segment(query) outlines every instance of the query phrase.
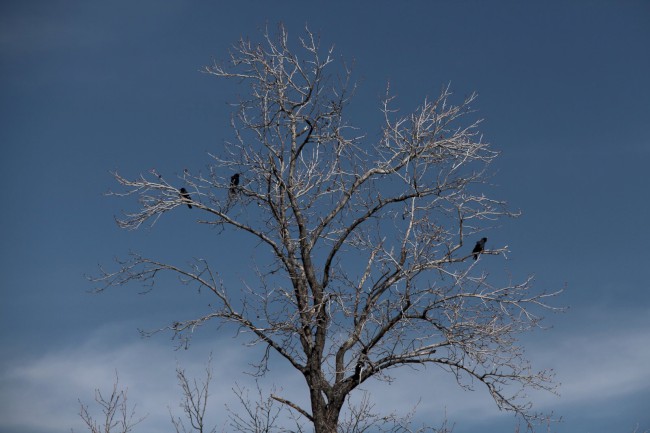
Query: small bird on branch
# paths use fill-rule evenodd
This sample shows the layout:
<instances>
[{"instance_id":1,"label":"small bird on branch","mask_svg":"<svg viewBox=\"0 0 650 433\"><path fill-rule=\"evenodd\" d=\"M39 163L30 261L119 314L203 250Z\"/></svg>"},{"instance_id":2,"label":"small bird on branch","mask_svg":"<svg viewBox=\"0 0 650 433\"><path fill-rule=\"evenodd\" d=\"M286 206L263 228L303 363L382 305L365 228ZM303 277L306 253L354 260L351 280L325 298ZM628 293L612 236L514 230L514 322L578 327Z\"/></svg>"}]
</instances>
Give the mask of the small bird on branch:
<instances>
[{"instance_id":1,"label":"small bird on branch","mask_svg":"<svg viewBox=\"0 0 650 433\"><path fill-rule=\"evenodd\" d=\"M477 242L472 252L473 254L473 259L477 261L479 254L483 252L484 250L487 239L485 236L478 241Z\"/></svg>"},{"instance_id":2,"label":"small bird on branch","mask_svg":"<svg viewBox=\"0 0 650 433\"><path fill-rule=\"evenodd\" d=\"M190 203L192 200L187 190L183 187L181 188L180 189L180 196L181 200L187 204L188 208L190 208L191 210L192 207Z\"/></svg>"},{"instance_id":3,"label":"small bird on branch","mask_svg":"<svg viewBox=\"0 0 650 433\"><path fill-rule=\"evenodd\" d=\"M233 195L237 193L237 188L239 184L240 177L240 173L235 173L235 174L231 176L230 183L230 192L229 190L230 195Z\"/></svg>"}]
</instances>

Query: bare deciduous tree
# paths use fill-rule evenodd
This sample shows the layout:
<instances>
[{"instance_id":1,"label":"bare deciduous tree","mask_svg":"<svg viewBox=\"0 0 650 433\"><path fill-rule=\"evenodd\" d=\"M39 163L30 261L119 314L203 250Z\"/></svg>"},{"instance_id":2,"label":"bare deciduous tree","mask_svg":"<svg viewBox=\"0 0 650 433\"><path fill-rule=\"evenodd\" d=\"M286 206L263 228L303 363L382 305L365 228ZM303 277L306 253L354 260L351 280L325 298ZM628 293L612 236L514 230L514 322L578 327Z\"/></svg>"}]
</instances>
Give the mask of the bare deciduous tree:
<instances>
[{"instance_id":1,"label":"bare deciduous tree","mask_svg":"<svg viewBox=\"0 0 650 433\"><path fill-rule=\"evenodd\" d=\"M284 428L278 425L278 420L282 411L277 402L273 397L273 393L265 396L258 383L256 389L256 398L252 399L249 395L249 390L237 385L232 389L240 408L235 408L230 405L226 406L230 420L230 427L235 431L245 433L264 433L287 432L291 431ZM304 431L301 423L297 422L294 431L299 432Z\"/></svg>"},{"instance_id":2,"label":"bare deciduous tree","mask_svg":"<svg viewBox=\"0 0 650 433\"><path fill-rule=\"evenodd\" d=\"M388 90L378 111L383 125L378 139L361 133L343 116L353 91L349 69L339 68L339 75L328 72L335 64L332 50L322 50L316 37L308 29L293 47L283 26L274 35L267 32L261 45L242 39L233 49L229 62L207 66L203 72L248 86L248 97L239 101L232 123L235 139L212 154L209 174L183 173L187 194L179 195L179 189L155 171L131 180L114 173L122 188L115 196L139 196L140 208L117 221L121 228L132 229L154 222L166 212L183 209L190 203L201 224L233 229L258 240L260 250L268 252L269 261L255 269L255 287L225 287L216 268L203 258L184 268L134 254L114 272L105 270L96 278L99 290L131 282L150 283L163 272L177 274L183 284L194 284L214 294L211 313L166 327L181 337L211 319L234 324L251 335L252 341L268 347L259 366L263 374L271 352L276 354L302 374L309 391L309 404L273 397L313 424L316 433L336 433L347 395L369 379L391 380L390 371L405 366L437 365L454 375L461 387L484 385L500 409L515 412L529 427L539 416L521 391L526 388L554 390L551 374L533 370L516 342L519 334L540 326L541 312L556 310L546 302L558 293L533 292L529 280L513 283L488 278L486 261L506 256L507 247L486 247L478 261L472 260L472 245L499 217L516 216L504 202L485 196L486 169L498 154L480 137L478 120L471 120L474 93L455 104L448 86L434 99L427 99L411 114L401 115L394 107L394 98Z\"/></svg>"},{"instance_id":3,"label":"bare deciduous tree","mask_svg":"<svg viewBox=\"0 0 650 433\"><path fill-rule=\"evenodd\" d=\"M208 406L209 388L212 378L212 373L211 364L212 356L210 356L206 370L206 376L204 380L199 382L197 379L190 380L183 369L179 367L176 369L176 373L179 385L182 391L182 400L180 406L190 427L186 427L183 418L174 416L170 408L169 409L171 420L176 433L187 433L190 431L194 431L198 433L216 433L216 426L209 430L205 423L205 414Z\"/></svg>"},{"instance_id":4,"label":"bare deciduous tree","mask_svg":"<svg viewBox=\"0 0 650 433\"><path fill-rule=\"evenodd\" d=\"M95 401L101 409L103 416L101 423L95 420L89 410L89 407L80 402L80 410L79 414L91 433L127 433L132 431L134 427L145 419L145 417L135 419L135 412L136 406L130 407L127 402L127 390L118 388L120 378L116 375L111 394L107 399L98 388L95 391Z\"/></svg>"},{"instance_id":5,"label":"bare deciduous tree","mask_svg":"<svg viewBox=\"0 0 650 433\"><path fill-rule=\"evenodd\" d=\"M436 428L429 426L413 426L413 420L417 406L405 415L394 412L387 414L379 414L374 411L374 405L371 401L369 393L365 390L362 395L359 403L353 404L348 400L348 410L339 420L339 424L338 428L340 433L364 433L368 432L387 433L451 433L453 429L448 423L446 417L442 422L440 426Z\"/></svg>"}]
</instances>

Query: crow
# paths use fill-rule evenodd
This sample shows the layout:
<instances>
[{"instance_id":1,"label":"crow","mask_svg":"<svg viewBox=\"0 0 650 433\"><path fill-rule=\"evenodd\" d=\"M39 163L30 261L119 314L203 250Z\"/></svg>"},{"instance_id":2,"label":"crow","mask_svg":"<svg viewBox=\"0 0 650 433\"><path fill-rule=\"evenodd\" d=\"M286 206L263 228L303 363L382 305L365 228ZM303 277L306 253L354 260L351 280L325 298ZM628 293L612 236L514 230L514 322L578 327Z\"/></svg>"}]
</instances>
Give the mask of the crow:
<instances>
[{"instance_id":1,"label":"crow","mask_svg":"<svg viewBox=\"0 0 650 433\"><path fill-rule=\"evenodd\" d=\"M235 174L231 176L230 183L230 194L234 194L236 193L236 189L239 184L240 173L235 173Z\"/></svg>"},{"instance_id":2,"label":"crow","mask_svg":"<svg viewBox=\"0 0 650 433\"><path fill-rule=\"evenodd\" d=\"M185 188L183 187L181 188L180 189L180 197L183 202L187 203L188 208L190 208L191 210L192 207L190 203L192 200L189 194Z\"/></svg>"},{"instance_id":3,"label":"crow","mask_svg":"<svg viewBox=\"0 0 650 433\"><path fill-rule=\"evenodd\" d=\"M488 238L484 237L477 241L477 242L472 252L474 260L477 260L480 253L484 251L485 244Z\"/></svg>"},{"instance_id":4,"label":"crow","mask_svg":"<svg viewBox=\"0 0 650 433\"><path fill-rule=\"evenodd\" d=\"M367 356L365 353L361 353L357 361L353 377L353 380L358 383L361 383L361 377L363 373L366 369L367 367L366 365L369 361Z\"/></svg>"}]
</instances>

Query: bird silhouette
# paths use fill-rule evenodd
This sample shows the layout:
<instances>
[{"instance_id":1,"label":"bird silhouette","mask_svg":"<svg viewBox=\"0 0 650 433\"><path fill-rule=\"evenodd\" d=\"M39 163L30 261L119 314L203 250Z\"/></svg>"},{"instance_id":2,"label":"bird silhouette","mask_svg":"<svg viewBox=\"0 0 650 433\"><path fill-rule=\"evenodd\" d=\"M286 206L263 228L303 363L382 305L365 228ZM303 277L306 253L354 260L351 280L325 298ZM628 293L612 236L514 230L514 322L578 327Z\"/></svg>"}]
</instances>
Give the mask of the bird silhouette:
<instances>
[{"instance_id":1,"label":"bird silhouette","mask_svg":"<svg viewBox=\"0 0 650 433\"><path fill-rule=\"evenodd\" d=\"M183 187L181 188L180 189L180 194L181 200L187 204L188 208L190 208L191 210L192 207L190 203L192 200L189 194L185 188Z\"/></svg>"},{"instance_id":2,"label":"bird silhouette","mask_svg":"<svg viewBox=\"0 0 650 433\"><path fill-rule=\"evenodd\" d=\"M480 253L482 253L484 250L487 239L485 236L478 241L477 242L472 252L474 260L477 260Z\"/></svg>"},{"instance_id":3,"label":"bird silhouette","mask_svg":"<svg viewBox=\"0 0 650 433\"><path fill-rule=\"evenodd\" d=\"M235 173L235 174L231 176L230 183L230 194L235 194L237 189L238 184L239 186L240 175L239 173Z\"/></svg>"}]
</instances>

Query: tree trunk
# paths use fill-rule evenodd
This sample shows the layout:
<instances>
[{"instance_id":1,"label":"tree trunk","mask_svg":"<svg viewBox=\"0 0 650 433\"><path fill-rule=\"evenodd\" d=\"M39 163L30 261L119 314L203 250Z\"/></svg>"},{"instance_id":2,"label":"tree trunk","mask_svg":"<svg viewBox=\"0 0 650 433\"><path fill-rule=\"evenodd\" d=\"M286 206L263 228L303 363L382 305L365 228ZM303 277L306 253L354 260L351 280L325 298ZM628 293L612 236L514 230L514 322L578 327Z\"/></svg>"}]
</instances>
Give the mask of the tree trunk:
<instances>
[{"instance_id":1,"label":"tree trunk","mask_svg":"<svg viewBox=\"0 0 650 433\"><path fill-rule=\"evenodd\" d=\"M346 397L342 393L331 390L327 394L324 390L327 385L321 375L317 363L315 363L305 376L310 392L312 419L315 433L337 433L338 424L340 412Z\"/></svg>"},{"instance_id":2,"label":"tree trunk","mask_svg":"<svg viewBox=\"0 0 650 433\"><path fill-rule=\"evenodd\" d=\"M322 409L313 411L314 417L314 433L337 433L338 421L342 404L327 404Z\"/></svg>"}]
</instances>

